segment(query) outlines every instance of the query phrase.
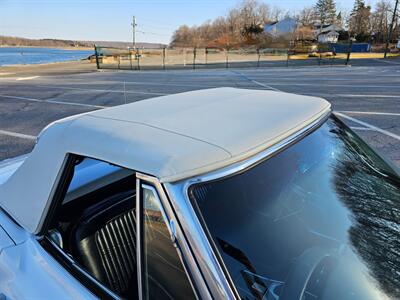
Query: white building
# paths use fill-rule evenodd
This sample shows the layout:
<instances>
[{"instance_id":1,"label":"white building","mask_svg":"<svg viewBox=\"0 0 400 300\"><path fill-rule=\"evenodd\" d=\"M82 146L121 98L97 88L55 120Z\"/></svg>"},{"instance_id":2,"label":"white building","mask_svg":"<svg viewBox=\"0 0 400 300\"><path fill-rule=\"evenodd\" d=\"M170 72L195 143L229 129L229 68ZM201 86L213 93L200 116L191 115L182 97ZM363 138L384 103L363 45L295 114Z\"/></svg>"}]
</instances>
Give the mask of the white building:
<instances>
[{"instance_id":1,"label":"white building","mask_svg":"<svg viewBox=\"0 0 400 300\"><path fill-rule=\"evenodd\" d=\"M326 25L322 26L322 28L319 26L315 26L315 33L317 37L318 42L323 43L336 43L338 40L339 36L339 32L343 30L343 28L337 25L333 24L331 25Z\"/></svg>"}]
</instances>

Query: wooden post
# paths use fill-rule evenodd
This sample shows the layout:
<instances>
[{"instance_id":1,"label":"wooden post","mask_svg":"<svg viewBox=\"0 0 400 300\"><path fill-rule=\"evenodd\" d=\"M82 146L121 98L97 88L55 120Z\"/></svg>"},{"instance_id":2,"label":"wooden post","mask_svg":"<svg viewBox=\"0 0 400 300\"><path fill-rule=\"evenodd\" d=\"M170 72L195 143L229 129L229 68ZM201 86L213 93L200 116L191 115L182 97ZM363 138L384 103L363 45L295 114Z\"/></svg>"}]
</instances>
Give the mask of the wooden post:
<instances>
[{"instance_id":1,"label":"wooden post","mask_svg":"<svg viewBox=\"0 0 400 300\"><path fill-rule=\"evenodd\" d=\"M140 55L139 50L138 48L136 52L137 64L137 69L140 70Z\"/></svg>"},{"instance_id":2,"label":"wooden post","mask_svg":"<svg viewBox=\"0 0 400 300\"><path fill-rule=\"evenodd\" d=\"M165 70L165 61L166 49L164 46L163 51L162 58L163 70Z\"/></svg>"},{"instance_id":3,"label":"wooden post","mask_svg":"<svg viewBox=\"0 0 400 300\"><path fill-rule=\"evenodd\" d=\"M131 70L133 70L133 66L132 57L133 52L130 50L129 51L130 65Z\"/></svg>"},{"instance_id":4,"label":"wooden post","mask_svg":"<svg viewBox=\"0 0 400 300\"><path fill-rule=\"evenodd\" d=\"M287 60L286 65L288 68L289 65L290 53L288 48L287 53Z\"/></svg>"},{"instance_id":5,"label":"wooden post","mask_svg":"<svg viewBox=\"0 0 400 300\"><path fill-rule=\"evenodd\" d=\"M94 45L95 55L96 59L96 63L97 69L100 69L99 60L98 54L97 47L98 46Z\"/></svg>"},{"instance_id":6,"label":"wooden post","mask_svg":"<svg viewBox=\"0 0 400 300\"><path fill-rule=\"evenodd\" d=\"M193 69L197 68L195 67L196 65L196 47L194 47L193 50Z\"/></svg>"},{"instance_id":7,"label":"wooden post","mask_svg":"<svg viewBox=\"0 0 400 300\"><path fill-rule=\"evenodd\" d=\"M349 63L350 57L352 48L353 40L351 37L350 40L348 50L346 62L346 67Z\"/></svg>"}]
</instances>

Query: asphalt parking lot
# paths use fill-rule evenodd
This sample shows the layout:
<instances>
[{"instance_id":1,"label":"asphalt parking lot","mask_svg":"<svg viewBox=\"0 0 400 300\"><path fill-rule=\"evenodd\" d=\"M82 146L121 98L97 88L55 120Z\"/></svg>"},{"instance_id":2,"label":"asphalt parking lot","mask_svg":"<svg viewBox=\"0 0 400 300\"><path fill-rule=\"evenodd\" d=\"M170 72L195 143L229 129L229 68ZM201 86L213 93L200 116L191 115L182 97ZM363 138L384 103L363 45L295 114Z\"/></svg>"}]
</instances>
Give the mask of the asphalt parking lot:
<instances>
[{"instance_id":1,"label":"asphalt parking lot","mask_svg":"<svg viewBox=\"0 0 400 300\"><path fill-rule=\"evenodd\" d=\"M340 66L286 67L278 68L197 70L153 71L108 71L66 75L13 77L0 76L0 160L26 153L32 149L36 137L43 128L52 121L71 115L111 106L143 100L153 97L193 90L227 86L250 89L270 89L293 93L323 97L332 103L334 110L338 112L340 117L371 145L400 167L400 60L375 62L371 65L355 64L351 67Z\"/></svg>"}]
</instances>

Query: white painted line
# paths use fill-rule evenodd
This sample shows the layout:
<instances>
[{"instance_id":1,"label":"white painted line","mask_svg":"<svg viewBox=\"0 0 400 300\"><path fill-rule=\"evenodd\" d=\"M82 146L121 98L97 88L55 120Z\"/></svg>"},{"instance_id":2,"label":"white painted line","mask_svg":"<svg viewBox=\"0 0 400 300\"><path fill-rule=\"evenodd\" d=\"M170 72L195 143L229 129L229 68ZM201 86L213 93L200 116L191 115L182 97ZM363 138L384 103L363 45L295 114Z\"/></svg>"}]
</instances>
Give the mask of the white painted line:
<instances>
[{"instance_id":1,"label":"white painted line","mask_svg":"<svg viewBox=\"0 0 400 300\"><path fill-rule=\"evenodd\" d=\"M67 102L53 100L49 99L50 100L44 100L32 98L15 96L0 94L0 97L8 98L12 99L28 101L34 102L47 103L59 104L63 105L80 106L86 107L101 108L106 108L107 106L94 105L81 103Z\"/></svg>"},{"instance_id":2,"label":"white painted line","mask_svg":"<svg viewBox=\"0 0 400 300\"><path fill-rule=\"evenodd\" d=\"M332 87L336 87L363 88L400 88L400 85L373 85L369 84L361 85L347 84L349 85L337 84L329 84L323 83L322 85L319 81L315 81L315 83L270 83L270 85L275 86L315 86L328 87L326 86Z\"/></svg>"},{"instance_id":3,"label":"white painted line","mask_svg":"<svg viewBox=\"0 0 400 300\"><path fill-rule=\"evenodd\" d=\"M366 94L368 95L362 94L335 94L335 96L346 97L363 98L400 98L400 95L374 95Z\"/></svg>"},{"instance_id":4,"label":"white painted line","mask_svg":"<svg viewBox=\"0 0 400 300\"><path fill-rule=\"evenodd\" d=\"M243 78L259 86L272 90L279 92L283 92L282 91L276 88L274 88L270 86L259 82L250 78L244 74L240 72L236 71L231 71L232 73L240 75Z\"/></svg>"},{"instance_id":5,"label":"white painted line","mask_svg":"<svg viewBox=\"0 0 400 300\"><path fill-rule=\"evenodd\" d=\"M170 83L150 82L125 81L126 85L140 85L161 86L165 86L186 87L197 87L201 88L202 87L207 88L220 87L220 85L205 84L201 84L181 83ZM113 81L109 80L111 81L96 81L85 83L82 84L123 84L123 81ZM216 81L214 80L222 77L220 77L214 77L216 78L211 80Z\"/></svg>"},{"instance_id":6,"label":"white painted line","mask_svg":"<svg viewBox=\"0 0 400 300\"><path fill-rule=\"evenodd\" d=\"M393 64L397 65L400 64L400 62L386 61L388 60L379 59L375 59L373 60L377 61L393 65Z\"/></svg>"},{"instance_id":7,"label":"white painted line","mask_svg":"<svg viewBox=\"0 0 400 300\"><path fill-rule=\"evenodd\" d=\"M44 100L37 99L25 97L13 96L2 94L0 94L0 97L3 97L12 99L23 100L35 102L44 102Z\"/></svg>"},{"instance_id":8,"label":"white painted line","mask_svg":"<svg viewBox=\"0 0 400 300\"><path fill-rule=\"evenodd\" d=\"M311 95L324 97L328 97L332 96L339 97L358 98L400 98L400 95L380 95L362 94L338 94L334 93L330 94L324 93L305 93L305 95Z\"/></svg>"},{"instance_id":9,"label":"white painted line","mask_svg":"<svg viewBox=\"0 0 400 300\"><path fill-rule=\"evenodd\" d=\"M0 135L5 135L13 137L21 138L23 139L36 140L36 136L28 135L14 132L3 130L0 129Z\"/></svg>"},{"instance_id":10,"label":"white painted line","mask_svg":"<svg viewBox=\"0 0 400 300\"><path fill-rule=\"evenodd\" d=\"M79 88L70 87L56 86L37 85L35 85L38 87L50 88L57 89L71 90L84 91L92 92L111 93L121 93L132 94L136 94L153 95L160 96L169 95L166 93L144 92L138 91L129 91L119 90L103 89L99 89Z\"/></svg>"},{"instance_id":11,"label":"white painted line","mask_svg":"<svg viewBox=\"0 0 400 300\"><path fill-rule=\"evenodd\" d=\"M39 76L32 76L28 77L22 77L16 78L16 81L33 80L31 79L35 79L41 77Z\"/></svg>"},{"instance_id":12,"label":"white painted line","mask_svg":"<svg viewBox=\"0 0 400 300\"><path fill-rule=\"evenodd\" d=\"M94 105L82 103L78 103L63 101L49 100L47 100L43 102L50 103L59 104L64 105L79 106L86 107L97 108L104 109L102 108L107 108L107 106Z\"/></svg>"},{"instance_id":13,"label":"white painted line","mask_svg":"<svg viewBox=\"0 0 400 300\"><path fill-rule=\"evenodd\" d=\"M349 127L353 130L364 131L374 131L373 129L364 127Z\"/></svg>"},{"instance_id":14,"label":"white painted line","mask_svg":"<svg viewBox=\"0 0 400 300\"><path fill-rule=\"evenodd\" d=\"M282 91L276 88L274 88L268 85L266 85L255 80L249 80L252 82L260 86L273 90L278 92L282 92Z\"/></svg>"},{"instance_id":15,"label":"white painted line","mask_svg":"<svg viewBox=\"0 0 400 300\"><path fill-rule=\"evenodd\" d=\"M356 111L339 111L342 113L353 114L370 115L375 115L392 116L400 116L400 113L394 113L378 112L374 112Z\"/></svg>"},{"instance_id":16,"label":"white painted line","mask_svg":"<svg viewBox=\"0 0 400 300\"><path fill-rule=\"evenodd\" d=\"M363 126L371 129L386 135L391 137L395 139L400 141L400 136L395 134L388 131L372 125L363 121L357 119L352 117L348 116L345 114L339 112L335 112L336 115L354 122Z\"/></svg>"},{"instance_id":17,"label":"white painted line","mask_svg":"<svg viewBox=\"0 0 400 300\"><path fill-rule=\"evenodd\" d=\"M4 76L12 75L16 74L14 73L0 72L0 76Z\"/></svg>"}]
</instances>

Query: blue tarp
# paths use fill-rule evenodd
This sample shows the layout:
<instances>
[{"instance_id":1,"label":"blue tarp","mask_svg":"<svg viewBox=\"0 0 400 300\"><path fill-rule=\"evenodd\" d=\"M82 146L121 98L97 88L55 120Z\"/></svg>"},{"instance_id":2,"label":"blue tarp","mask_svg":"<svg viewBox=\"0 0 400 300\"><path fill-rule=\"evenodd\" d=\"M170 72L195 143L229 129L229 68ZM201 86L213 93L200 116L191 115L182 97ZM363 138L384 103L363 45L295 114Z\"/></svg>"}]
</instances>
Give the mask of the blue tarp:
<instances>
[{"instance_id":1,"label":"blue tarp","mask_svg":"<svg viewBox=\"0 0 400 300\"><path fill-rule=\"evenodd\" d=\"M367 43L354 43L352 46L351 52L370 52L371 46L371 44ZM342 44L336 43L330 45L333 51L334 51L337 53L347 53L349 49L349 44Z\"/></svg>"}]
</instances>

